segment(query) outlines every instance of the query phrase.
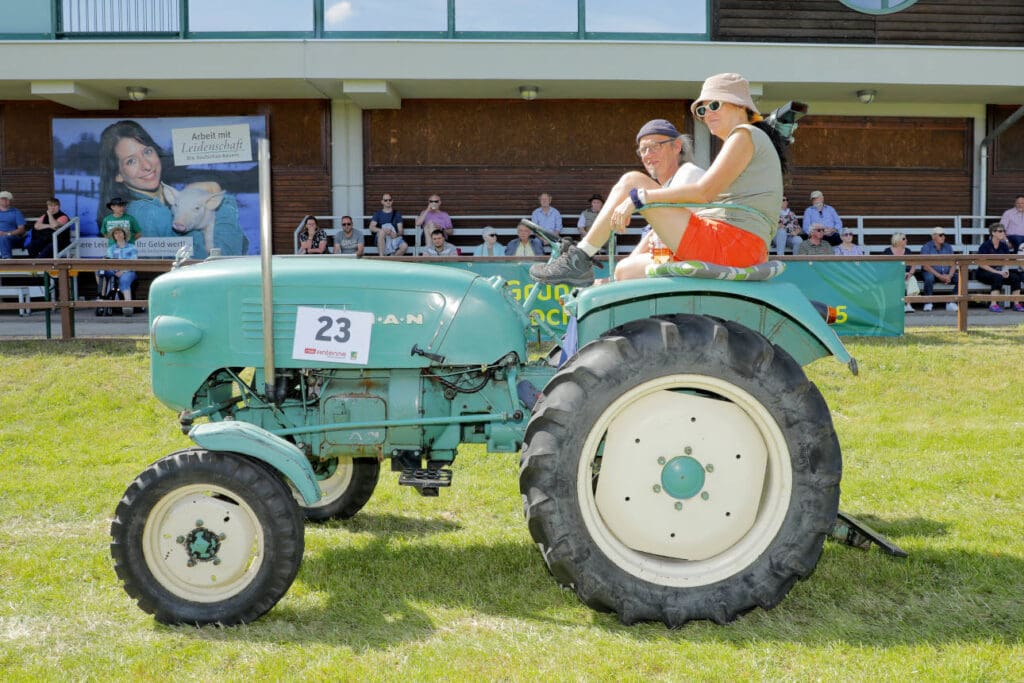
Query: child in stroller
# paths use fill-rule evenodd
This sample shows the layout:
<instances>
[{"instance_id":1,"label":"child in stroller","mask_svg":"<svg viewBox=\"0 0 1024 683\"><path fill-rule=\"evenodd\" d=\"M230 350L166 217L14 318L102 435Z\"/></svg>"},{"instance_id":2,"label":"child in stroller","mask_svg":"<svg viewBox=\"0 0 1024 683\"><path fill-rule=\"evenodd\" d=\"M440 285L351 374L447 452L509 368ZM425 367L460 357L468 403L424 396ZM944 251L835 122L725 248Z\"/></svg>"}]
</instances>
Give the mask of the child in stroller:
<instances>
[{"instance_id":1,"label":"child in stroller","mask_svg":"<svg viewBox=\"0 0 1024 683\"><path fill-rule=\"evenodd\" d=\"M136 278L136 272L127 270L102 270L97 272L97 281L101 300L131 300L131 286ZM112 241L107 250L106 259L138 259L138 253L136 247L127 241L127 236L123 228L115 227L110 232L109 236ZM100 307L96 309L98 316L108 316L113 315L113 307ZM123 316L132 316L133 309L128 307L122 307Z\"/></svg>"}]
</instances>

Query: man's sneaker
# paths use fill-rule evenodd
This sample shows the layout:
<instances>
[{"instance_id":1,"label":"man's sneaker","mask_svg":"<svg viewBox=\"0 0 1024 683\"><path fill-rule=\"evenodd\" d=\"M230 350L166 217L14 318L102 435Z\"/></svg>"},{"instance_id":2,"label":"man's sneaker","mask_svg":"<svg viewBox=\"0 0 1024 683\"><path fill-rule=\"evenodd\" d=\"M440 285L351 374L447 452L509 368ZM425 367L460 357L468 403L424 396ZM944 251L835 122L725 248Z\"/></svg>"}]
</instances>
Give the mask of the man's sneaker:
<instances>
[{"instance_id":1,"label":"man's sneaker","mask_svg":"<svg viewBox=\"0 0 1024 683\"><path fill-rule=\"evenodd\" d=\"M989 306L989 311L996 313L999 313L1003 311L1002 307L998 304L998 303L994 302Z\"/></svg>"},{"instance_id":2,"label":"man's sneaker","mask_svg":"<svg viewBox=\"0 0 1024 683\"><path fill-rule=\"evenodd\" d=\"M537 282L547 284L566 284L574 286L588 286L594 283L593 260L583 251L579 247L571 246L551 262L532 265L529 271L531 277Z\"/></svg>"},{"instance_id":3,"label":"man's sneaker","mask_svg":"<svg viewBox=\"0 0 1024 683\"><path fill-rule=\"evenodd\" d=\"M949 311L954 312L958 311L958 305L954 302L950 302L946 304L946 310Z\"/></svg>"},{"instance_id":4,"label":"man's sneaker","mask_svg":"<svg viewBox=\"0 0 1024 683\"><path fill-rule=\"evenodd\" d=\"M907 303L906 303L904 309L906 313L912 312L916 311L915 310L911 304Z\"/></svg>"},{"instance_id":5,"label":"man's sneaker","mask_svg":"<svg viewBox=\"0 0 1024 683\"><path fill-rule=\"evenodd\" d=\"M933 310L933 305L930 303L925 303L923 307L924 312L929 312Z\"/></svg>"}]
</instances>

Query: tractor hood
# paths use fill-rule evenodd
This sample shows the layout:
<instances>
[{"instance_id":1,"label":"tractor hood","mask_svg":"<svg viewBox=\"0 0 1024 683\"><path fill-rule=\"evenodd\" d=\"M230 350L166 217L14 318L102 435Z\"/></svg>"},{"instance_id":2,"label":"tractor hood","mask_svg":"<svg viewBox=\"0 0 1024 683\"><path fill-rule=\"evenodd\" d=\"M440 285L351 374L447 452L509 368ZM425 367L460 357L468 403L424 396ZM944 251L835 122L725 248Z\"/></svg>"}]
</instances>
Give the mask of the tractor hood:
<instances>
[{"instance_id":1,"label":"tractor hood","mask_svg":"<svg viewBox=\"0 0 1024 683\"><path fill-rule=\"evenodd\" d=\"M425 367L437 361L451 366L489 363L513 351L526 358L522 316L498 279L485 279L464 270L435 265L396 261L303 255L272 258L274 357L277 368L314 367L384 369ZM260 257L242 257L211 260L177 269L154 280L149 297L153 390L162 401L178 409L190 408L193 393L212 372L222 367L263 367L263 322ZM361 329L366 335L368 352L347 363L332 359L293 358L297 339L316 338L320 348ZM350 314L364 322L361 328L338 326L335 321ZM414 346L429 355L412 355Z\"/></svg>"}]
</instances>

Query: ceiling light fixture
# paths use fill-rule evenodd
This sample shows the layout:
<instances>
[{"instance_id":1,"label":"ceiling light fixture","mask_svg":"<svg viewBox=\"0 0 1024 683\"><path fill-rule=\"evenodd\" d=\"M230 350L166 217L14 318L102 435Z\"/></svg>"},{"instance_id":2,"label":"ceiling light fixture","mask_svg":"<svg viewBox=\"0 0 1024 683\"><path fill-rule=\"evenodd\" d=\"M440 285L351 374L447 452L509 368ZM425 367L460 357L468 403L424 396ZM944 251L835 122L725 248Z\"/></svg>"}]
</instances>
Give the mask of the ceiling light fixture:
<instances>
[{"instance_id":1,"label":"ceiling light fixture","mask_svg":"<svg viewBox=\"0 0 1024 683\"><path fill-rule=\"evenodd\" d=\"M525 85L518 88L521 98L527 101L535 100L538 96L539 91L539 87L531 85Z\"/></svg>"},{"instance_id":2,"label":"ceiling light fixture","mask_svg":"<svg viewBox=\"0 0 1024 683\"><path fill-rule=\"evenodd\" d=\"M126 88L129 100L136 102L141 102L145 100L148 95L148 88L140 86L129 86Z\"/></svg>"},{"instance_id":3,"label":"ceiling light fixture","mask_svg":"<svg viewBox=\"0 0 1024 683\"><path fill-rule=\"evenodd\" d=\"M857 91L856 96L859 101L864 104L869 104L873 102L877 94L877 91L868 89L869 90L861 90Z\"/></svg>"}]
</instances>

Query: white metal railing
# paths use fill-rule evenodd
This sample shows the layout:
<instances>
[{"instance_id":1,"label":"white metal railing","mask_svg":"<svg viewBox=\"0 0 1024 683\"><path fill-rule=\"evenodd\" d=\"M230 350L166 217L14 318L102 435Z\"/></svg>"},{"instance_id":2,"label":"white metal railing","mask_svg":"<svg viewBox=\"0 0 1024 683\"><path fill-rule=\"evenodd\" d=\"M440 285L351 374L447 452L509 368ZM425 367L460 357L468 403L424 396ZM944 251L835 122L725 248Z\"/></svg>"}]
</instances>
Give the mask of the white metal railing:
<instances>
[{"instance_id":1,"label":"white metal railing","mask_svg":"<svg viewBox=\"0 0 1024 683\"><path fill-rule=\"evenodd\" d=\"M150 33L165 34L179 32L181 9L180 0L60 0L59 32L63 34L104 34L127 33L143 34Z\"/></svg>"}]
</instances>

